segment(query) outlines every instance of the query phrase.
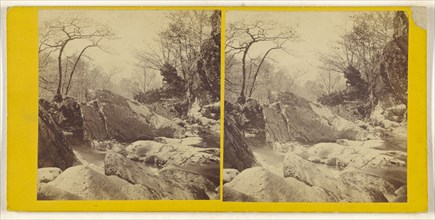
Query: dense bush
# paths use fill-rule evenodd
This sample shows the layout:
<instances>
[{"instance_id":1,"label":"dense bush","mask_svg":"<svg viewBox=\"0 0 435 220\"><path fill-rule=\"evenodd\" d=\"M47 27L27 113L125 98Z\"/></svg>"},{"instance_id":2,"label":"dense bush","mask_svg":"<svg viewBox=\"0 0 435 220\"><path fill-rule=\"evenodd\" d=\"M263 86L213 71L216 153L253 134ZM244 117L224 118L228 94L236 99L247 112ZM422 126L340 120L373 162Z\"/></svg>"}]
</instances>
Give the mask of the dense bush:
<instances>
[{"instance_id":1,"label":"dense bush","mask_svg":"<svg viewBox=\"0 0 435 220\"><path fill-rule=\"evenodd\" d=\"M163 86L162 90L162 94L165 98L178 97L182 97L186 95L186 90L187 92L186 85L187 85L186 81L179 76L178 77L177 70L173 66L167 63L163 65L163 66L160 70L163 77L164 86Z\"/></svg>"},{"instance_id":2,"label":"dense bush","mask_svg":"<svg viewBox=\"0 0 435 220\"><path fill-rule=\"evenodd\" d=\"M367 100L368 96L368 83L362 79L361 74L357 69L350 65L346 69L344 72L344 76L346 79L347 88L345 90L332 93L328 95L324 95L317 100L322 104L330 106L335 106L343 103L347 101L358 101Z\"/></svg>"}]
</instances>

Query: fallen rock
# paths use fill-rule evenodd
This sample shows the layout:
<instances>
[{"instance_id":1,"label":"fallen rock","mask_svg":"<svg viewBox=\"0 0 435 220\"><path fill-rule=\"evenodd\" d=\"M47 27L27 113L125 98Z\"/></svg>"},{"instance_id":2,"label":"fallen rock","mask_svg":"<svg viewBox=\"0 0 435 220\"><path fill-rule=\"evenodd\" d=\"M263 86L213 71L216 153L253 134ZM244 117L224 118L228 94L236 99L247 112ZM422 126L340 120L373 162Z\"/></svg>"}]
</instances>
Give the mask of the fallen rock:
<instances>
[{"instance_id":1,"label":"fallen rock","mask_svg":"<svg viewBox=\"0 0 435 220\"><path fill-rule=\"evenodd\" d=\"M265 111L267 134L271 142L277 141L283 143L289 141L297 141L303 143L314 143L335 141L337 139L342 139L363 140L367 139L368 132L351 122L339 116L334 114L328 109L305 99L297 96L289 92L272 93L269 99L271 105Z\"/></svg>"},{"instance_id":2,"label":"fallen rock","mask_svg":"<svg viewBox=\"0 0 435 220\"><path fill-rule=\"evenodd\" d=\"M368 191L370 191L374 192L379 191L386 197L390 197L395 195L396 186L395 188L395 186L384 179L380 177L368 174L357 172L345 172L340 175L340 176L343 180L347 181L364 188Z\"/></svg>"},{"instance_id":3,"label":"fallen rock","mask_svg":"<svg viewBox=\"0 0 435 220\"><path fill-rule=\"evenodd\" d=\"M83 198L77 195L68 192L48 184L42 182L38 184L37 200L83 200Z\"/></svg>"},{"instance_id":4,"label":"fallen rock","mask_svg":"<svg viewBox=\"0 0 435 220\"><path fill-rule=\"evenodd\" d=\"M285 116L282 112L282 106L277 102L275 105L263 107L263 111L265 120L266 138L266 141L270 143L285 143L293 140L288 128L288 122Z\"/></svg>"},{"instance_id":5,"label":"fallen rock","mask_svg":"<svg viewBox=\"0 0 435 220\"><path fill-rule=\"evenodd\" d=\"M88 91L86 97L88 103L84 104L82 114L84 122L84 126L87 139L91 139L102 140L107 139L107 134L118 141L123 142L130 142L138 140L151 139L155 137L182 137L184 133L184 129L173 121L156 114L149 110L146 106L118 95L116 95L106 90L98 90L96 91Z\"/></svg>"},{"instance_id":6,"label":"fallen rock","mask_svg":"<svg viewBox=\"0 0 435 220\"><path fill-rule=\"evenodd\" d=\"M48 183L49 187L54 187L53 193L60 192L66 192L68 196L73 195L74 197L86 200L145 200L162 199L157 196L149 189L141 185L134 185L116 176L106 176L97 172L90 168L82 165L79 166L75 166L67 169L63 172L54 180Z\"/></svg>"},{"instance_id":7,"label":"fallen rock","mask_svg":"<svg viewBox=\"0 0 435 220\"><path fill-rule=\"evenodd\" d=\"M349 167L361 168L366 167L378 167L376 169L390 167L406 167L406 161L407 155L405 152L389 150L391 151L377 150L384 145L384 141L380 140L357 141L343 140L337 140L337 143L318 143L309 148L305 151L299 152L292 152L312 162L322 163L342 169Z\"/></svg>"},{"instance_id":8,"label":"fallen rock","mask_svg":"<svg viewBox=\"0 0 435 220\"><path fill-rule=\"evenodd\" d=\"M65 138L61 130L52 118L50 114L39 105L38 112L39 119L38 128L38 168L47 167L57 167L63 170L69 167L80 164L78 160L70 147L69 142Z\"/></svg>"},{"instance_id":9,"label":"fallen rock","mask_svg":"<svg viewBox=\"0 0 435 220\"><path fill-rule=\"evenodd\" d=\"M105 175L115 175L133 184L140 184L144 186L149 190L158 198L166 199L187 200L209 199L205 192L201 187L194 184L187 179L183 179L183 181L175 181L177 180L176 176L160 175L162 176L155 175L149 170L142 166L117 153L109 151L106 155L105 162ZM203 188L212 189L215 187L208 186L204 186L208 183L203 179ZM189 180L198 180L200 177L192 178ZM188 175L183 176L188 178Z\"/></svg>"},{"instance_id":10,"label":"fallen rock","mask_svg":"<svg viewBox=\"0 0 435 220\"><path fill-rule=\"evenodd\" d=\"M284 177L292 177L310 186L320 186L326 183L326 182L330 182L335 181L328 176L324 175L322 171L317 168L314 164L290 152L285 155L283 166Z\"/></svg>"},{"instance_id":11,"label":"fallen rock","mask_svg":"<svg viewBox=\"0 0 435 220\"><path fill-rule=\"evenodd\" d=\"M38 171L38 183L46 183L52 181L58 176L59 176L62 171L62 170L56 167L47 167L45 168L39 168Z\"/></svg>"},{"instance_id":12,"label":"fallen rock","mask_svg":"<svg viewBox=\"0 0 435 220\"><path fill-rule=\"evenodd\" d=\"M240 172L236 169L224 169L223 172L223 182L224 184L229 182L233 180Z\"/></svg>"},{"instance_id":13,"label":"fallen rock","mask_svg":"<svg viewBox=\"0 0 435 220\"><path fill-rule=\"evenodd\" d=\"M257 167L245 169L230 182L224 185L224 191L230 187L229 196L223 200L229 200L229 198L244 199L251 199L263 202L295 202L332 201L328 195L323 189L316 187L311 187L293 178L284 178L272 173L264 168Z\"/></svg>"},{"instance_id":14,"label":"fallen rock","mask_svg":"<svg viewBox=\"0 0 435 220\"><path fill-rule=\"evenodd\" d=\"M193 147L188 145L184 145L180 143L179 145L163 144L155 141L138 141L129 145L126 149L127 157L133 160L136 160L155 165L162 167L169 165L205 165L210 165L219 164L220 158L220 149L216 148L205 148Z\"/></svg>"},{"instance_id":15,"label":"fallen rock","mask_svg":"<svg viewBox=\"0 0 435 220\"><path fill-rule=\"evenodd\" d=\"M242 202L258 202L258 200L254 198L243 193L237 191L229 187L225 186L223 188L223 200L226 201L230 201L235 202L233 201Z\"/></svg>"},{"instance_id":16,"label":"fallen rock","mask_svg":"<svg viewBox=\"0 0 435 220\"><path fill-rule=\"evenodd\" d=\"M98 141L102 141L109 140L112 138L108 131L106 127L106 120L102 111L100 111L99 102L95 100L90 102L81 104L81 111L83 123L83 135L85 140Z\"/></svg>"},{"instance_id":17,"label":"fallen rock","mask_svg":"<svg viewBox=\"0 0 435 220\"><path fill-rule=\"evenodd\" d=\"M216 193L215 189L219 184L219 178L214 178L214 182L203 175L196 174L200 172L195 172L195 170L189 170L189 168L185 168L179 167L181 168L171 167L166 167L159 171L160 175L172 180L182 185L185 185L193 189L199 188L205 192L209 192ZM218 174L214 176L218 177Z\"/></svg>"},{"instance_id":18,"label":"fallen rock","mask_svg":"<svg viewBox=\"0 0 435 220\"><path fill-rule=\"evenodd\" d=\"M284 177L291 177L310 186L316 186L324 189L333 200L359 202L383 202L387 200L384 194L385 193L391 194L393 186L383 179L360 173L346 173L337 177L329 176L319 169L312 163L290 152L286 154L284 162Z\"/></svg>"}]
</instances>

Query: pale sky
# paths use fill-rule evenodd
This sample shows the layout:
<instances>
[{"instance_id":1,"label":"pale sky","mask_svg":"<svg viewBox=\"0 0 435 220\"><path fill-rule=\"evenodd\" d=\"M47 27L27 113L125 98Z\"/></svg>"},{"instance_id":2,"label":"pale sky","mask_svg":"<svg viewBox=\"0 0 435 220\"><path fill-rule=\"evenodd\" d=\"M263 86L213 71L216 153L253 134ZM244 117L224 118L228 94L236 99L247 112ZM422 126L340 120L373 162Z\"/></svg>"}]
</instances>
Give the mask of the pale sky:
<instances>
[{"instance_id":1,"label":"pale sky","mask_svg":"<svg viewBox=\"0 0 435 220\"><path fill-rule=\"evenodd\" d=\"M93 59L92 63L101 66L106 72L115 67L122 69L118 77L119 78L132 76L135 66L134 51L137 50L145 49L149 46L156 46L157 35L163 28L167 27L168 21L167 16L170 11L158 10L41 10L39 13L39 21L41 25L46 21L53 19L69 16L76 16L89 18L99 23L108 25L116 35L117 39L104 42L103 46L109 48L110 54L94 48L87 51L87 55ZM282 67L292 70L302 70L307 72L301 80L314 79L319 72L318 66L322 64L318 61L318 56L319 52L327 52L333 44L346 29L351 27L351 22L349 18L355 12L288 12L246 11L226 11L226 18L227 24L241 20L247 20L261 18L276 22L277 27L284 26L294 27L302 40L294 43L287 43L286 47L294 51L294 55L290 55L279 51L274 51L269 57L277 61L278 68ZM261 44L253 48L251 58L263 53L264 48ZM74 47L73 43L67 52L72 53Z\"/></svg>"},{"instance_id":2,"label":"pale sky","mask_svg":"<svg viewBox=\"0 0 435 220\"><path fill-rule=\"evenodd\" d=\"M70 16L72 17L77 16L92 19L100 24L107 25L112 29L116 36L115 40L107 40L101 44L105 47L108 48L111 54L109 54L95 48L90 49L85 53L93 59L90 63L101 66L105 71L109 71L115 67L119 68L123 71L117 76L118 79L124 77L129 78L134 70L136 61L134 57L135 50L146 49L148 45L153 46L157 45L156 41L157 35L162 29L166 28L169 21L166 17L170 11L154 10L41 10L39 13L39 23L40 25L49 20ZM73 43L67 52L72 54L74 47Z\"/></svg>"},{"instance_id":3,"label":"pale sky","mask_svg":"<svg viewBox=\"0 0 435 220\"><path fill-rule=\"evenodd\" d=\"M284 27L293 27L300 36L301 41L286 43L286 48L293 50L293 55L278 51L273 51L269 57L276 61L276 66L286 68L291 71L296 70L308 71L300 80L302 81L315 79L319 71L318 66L321 65L318 59L319 52L326 53L344 32L348 28L350 28L352 24L349 18L355 12L322 12L318 11L314 12L299 12L277 11L270 12L266 11L228 11L226 14L226 20L227 24L243 20L247 22L256 20L260 18L266 21L273 21L277 28ZM264 53L268 48L263 44L252 48L252 58Z\"/></svg>"}]
</instances>

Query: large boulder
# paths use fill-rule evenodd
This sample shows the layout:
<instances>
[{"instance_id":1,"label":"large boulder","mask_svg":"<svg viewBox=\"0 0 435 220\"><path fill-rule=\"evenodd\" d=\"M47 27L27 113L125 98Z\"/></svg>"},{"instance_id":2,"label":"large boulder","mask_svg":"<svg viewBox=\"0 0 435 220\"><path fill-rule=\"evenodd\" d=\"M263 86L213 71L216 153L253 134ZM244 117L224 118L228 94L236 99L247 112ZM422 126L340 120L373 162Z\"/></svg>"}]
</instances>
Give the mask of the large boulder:
<instances>
[{"instance_id":1,"label":"large boulder","mask_svg":"<svg viewBox=\"0 0 435 220\"><path fill-rule=\"evenodd\" d=\"M224 169L223 172L223 182L224 184L229 182L233 180L240 172L238 170L234 169Z\"/></svg>"},{"instance_id":2,"label":"large boulder","mask_svg":"<svg viewBox=\"0 0 435 220\"><path fill-rule=\"evenodd\" d=\"M81 113L83 117L83 125L84 139L91 140L96 140L103 141L111 139L111 136L107 130L106 125L106 120L103 113L99 109L99 105L97 101L90 102L81 104Z\"/></svg>"},{"instance_id":3,"label":"large boulder","mask_svg":"<svg viewBox=\"0 0 435 220\"><path fill-rule=\"evenodd\" d=\"M258 200L251 196L249 196L245 194L235 190L229 187L225 186L223 188L223 200L226 201L230 201L235 202L233 201L244 202L258 202Z\"/></svg>"},{"instance_id":4,"label":"large boulder","mask_svg":"<svg viewBox=\"0 0 435 220\"><path fill-rule=\"evenodd\" d=\"M395 196L395 192L397 188L391 183L383 178L376 176L359 172L345 172L340 175L340 178L355 185L361 186L367 190L365 191L373 192L380 191L386 198L390 198Z\"/></svg>"},{"instance_id":5,"label":"large boulder","mask_svg":"<svg viewBox=\"0 0 435 220\"><path fill-rule=\"evenodd\" d=\"M327 164L325 165L334 166L341 169L348 168L367 169L374 168L374 170L384 169L391 167L395 169L399 169L406 168L406 164L407 156L406 152L391 150L387 150L379 149L385 146L385 142L382 140L371 140L360 142L361 141L338 140L336 143L318 143L303 152L293 152L306 159L313 162Z\"/></svg>"},{"instance_id":6,"label":"large boulder","mask_svg":"<svg viewBox=\"0 0 435 220\"><path fill-rule=\"evenodd\" d=\"M225 185L224 190L228 190L230 187L230 191L223 194L230 197L223 200L229 200L230 198L234 198L242 200L246 199L264 202L315 202L313 201L321 202L332 201L324 190L318 187L311 187L293 178L283 178L271 172L264 168L258 167L254 167L243 171L230 182Z\"/></svg>"},{"instance_id":7,"label":"large boulder","mask_svg":"<svg viewBox=\"0 0 435 220\"><path fill-rule=\"evenodd\" d=\"M233 168L239 171L243 171L243 170L257 165L257 162L254 156L252 151L248 145L245 139L243 134L236 125L235 120L231 117L226 115L224 122L224 145L225 149L224 154L224 168Z\"/></svg>"},{"instance_id":8,"label":"large boulder","mask_svg":"<svg viewBox=\"0 0 435 220\"><path fill-rule=\"evenodd\" d=\"M74 165L78 165L80 163L74 154L71 148L69 143L66 139L61 130L57 124L46 110L39 105L38 112L39 119L38 128L38 168L47 167L57 167L63 170Z\"/></svg>"},{"instance_id":9,"label":"large boulder","mask_svg":"<svg viewBox=\"0 0 435 220\"><path fill-rule=\"evenodd\" d=\"M194 184L185 182L186 180L179 182L176 177L169 175L154 175L151 171L131 160L115 152L110 151L106 153L105 164L105 175L115 175L133 184L139 184L144 186L159 198L175 200L188 200L209 199L203 188ZM205 186L206 189L209 186Z\"/></svg>"},{"instance_id":10,"label":"large boulder","mask_svg":"<svg viewBox=\"0 0 435 220\"><path fill-rule=\"evenodd\" d=\"M290 152L285 155L283 166L284 177L292 177L310 186L321 185L334 180L328 176L327 176L312 163Z\"/></svg>"},{"instance_id":11,"label":"large boulder","mask_svg":"<svg viewBox=\"0 0 435 220\"><path fill-rule=\"evenodd\" d=\"M107 138L109 136L121 142L129 142L163 136L164 137L182 137L185 131L173 121L156 114L149 110L146 106L130 100L126 98L106 90L98 90L96 91L88 91L86 95L87 103L81 107L85 109L82 113L85 131L87 139L95 139L99 140ZM96 130L92 128L97 128Z\"/></svg>"},{"instance_id":12,"label":"large boulder","mask_svg":"<svg viewBox=\"0 0 435 220\"><path fill-rule=\"evenodd\" d=\"M195 147L181 141L179 144L166 144L155 141L138 141L131 144L125 148L126 153L125 153L128 158L133 160L140 161L160 167L164 167L168 165L175 165L179 166L184 165L197 165L206 166L206 165L218 167L220 159L220 149L216 148L207 148Z\"/></svg>"},{"instance_id":13,"label":"large boulder","mask_svg":"<svg viewBox=\"0 0 435 220\"><path fill-rule=\"evenodd\" d=\"M347 172L341 175L337 176L330 174L329 175L315 166L314 164L290 152L288 152L285 157L284 164L284 177L292 177L310 186L316 186L325 190L328 194L331 197L338 201L367 202L383 202L387 201L386 194L390 194L394 191L394 187L384 179L361 173Z\"/></svg>"},{"instance_id":14,"label":"large boulder","mask_svg":"<svg viewBox=\"0 0 435 220\"><path fill-rule=\"evenodd\" d=\"M272 109L266 109L266 122L267 134L272 142L276 140L281 142L292 141L298 141L302 143L314 143L334 141L338 139L342 139L361 140L366 139L367 133L364 129L345 119L332 113L329 109L313 103L303 98L297 96L290 92L282 92L278 93L274 93L269 97Z\"/></svg>"},{"instance_id":15,"label":"large boulder","mask_svg":"<svg viewBox=\"0 0 435 220\"><path fill-rule=\"evenodd\" d=\"M162 199L155 195L153 191L144 186L132 184L116 176L106 176L97 172L91 168L83 165L75 166L65 170L54 180L46 184L49 186L43 185L39 195L51 198L63 197L67 199L102 200L143 200ZM56 194L61 193L60 196Z\"/></svg>"},{"instance_id":16,"label":"large boulder","mask_svg":"<svg viewBox=\"0 0 435 220\"><path fill-rule=\"evenodd\" d=\"M189 189L194 189L197 191L198 189L202 190L208 194L214 194L218 193L215 190L218 185L219 187L219 175L215 175L216 178L212 179L205 175L207 171L201 171L198 169L188 167L168 166L159 171L160 175L177 183L185 186ZM209 195L210 199L213 199L210 197Z\"/></svg>"},{"instance_id":17,"label":"large boulder","mask_svg":"<svg viewBox=\"0 0 435 220\"><path fill-rule=\"evenodd\" d=\"M273 106L265 106L263 109L265 121L266 137L266 141L272 143L285 143L293 140L293 139L289 131L288 124L289 123L286 118L282 111L282 106L278 103Z\"/></svg>"},{"instance_id":18,"label":"large boulder","mask_svg":"<svg viewBox=\"0 0 435 220\"><path fill-rule=\"evenodd\" d=\"M59 176L62 171L62 170L56 167L48 167L44 168L39 168L37 173L38 175L38 183L46 183L52 181L58 176Z\"/></svg>"},{"instance_id":19,"label":"large boulder","mask_svg":"<svg viewBox=\"0 0 435 220\"><path fill-rule=\"evenodd\" d=\"M83 200L84 198L56 187L45 183L39 183L38 186L37 199L40 200Z\"/></svg>"}]
</instances>

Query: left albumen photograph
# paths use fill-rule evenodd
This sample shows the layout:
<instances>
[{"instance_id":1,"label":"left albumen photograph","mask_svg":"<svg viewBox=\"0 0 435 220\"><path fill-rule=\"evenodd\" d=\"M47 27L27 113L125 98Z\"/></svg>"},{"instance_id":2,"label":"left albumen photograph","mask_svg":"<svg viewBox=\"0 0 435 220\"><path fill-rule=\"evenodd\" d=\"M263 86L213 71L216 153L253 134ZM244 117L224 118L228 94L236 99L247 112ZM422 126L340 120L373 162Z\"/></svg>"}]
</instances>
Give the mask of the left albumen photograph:
<instances>
[{"instance_id":1,"label":"left albumen photograph","mask_svg":"<svg viewBox=\"0 0 435 220\"><path fill-rule=\"evenodd\" d=\"M221 11L209 10L40 10L39 15L39 31L38 54L39 58L38 157L37 200L207 200L219 199L220 165L220 70Z\"/></svg>"}]
</instances>

